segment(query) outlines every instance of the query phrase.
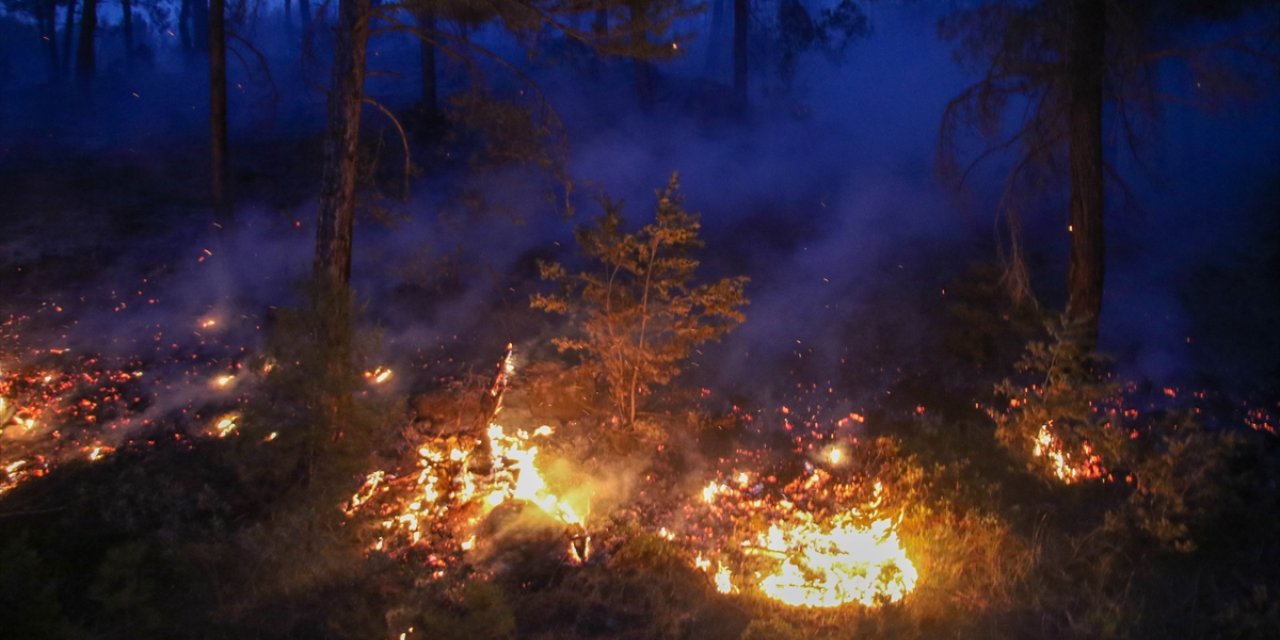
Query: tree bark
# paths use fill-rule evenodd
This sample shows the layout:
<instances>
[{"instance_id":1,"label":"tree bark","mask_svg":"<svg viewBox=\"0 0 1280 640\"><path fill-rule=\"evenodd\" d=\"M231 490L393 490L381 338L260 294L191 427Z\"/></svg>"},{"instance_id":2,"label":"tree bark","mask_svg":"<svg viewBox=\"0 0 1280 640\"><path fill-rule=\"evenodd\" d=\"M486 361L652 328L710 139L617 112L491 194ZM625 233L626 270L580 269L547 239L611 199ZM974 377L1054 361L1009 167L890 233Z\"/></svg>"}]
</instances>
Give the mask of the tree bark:
<instances>
[{"instance_id":1,"label":"tree bark","mask_svg":"<svg viewBox=\"0 0 1280 640\"><path fill-rule=\"evenodd\" d=\"M722 53L719 48L723 40L724 22L724 10L725 0L712 0L712 14L707 41L707 50L704 74L709 77L719 79L723 70L722 59Z\"/></svg>"},{"instance_id":2,"label":"tree bark","mask_svg":"<svg viewBox=\"0 0 1280 640\"><path fill-rule=\"evenodd\" d=\"M194 51L207 52L209 44L210 10L206 0L192 0L192 46Z\"/></svg>"},{"instance_id":3,"label":"tree bark","mask_svg":"<svg viewBox=\"0 0 1280 640\"><path fill-rule=\"evenodd\" d=\"M178 20L179 34L181 47L184 52L189 54L193 49L190 30L191 15L191 11L194 0L181 0Z\"/></svg>"},{"instance_id":4,"label":"tree bark","mask_svg":"<svg viewBox=\"0 0 1280 640\"><path fill-rule=\"evenodd\" d=\"M325 355L326 377L331 383L319 401L326 412L322 426L329 431L331 441L336 442L343 439L352 407L352 395L343 382L351 366L351 338L350 279L359 133L371 8L371 0L339 0L331 86L328 98L328 124L324 144L316 246L312 272L319 304L321 338Z\"/></svg>"},{"instance_id":5,"label":"tree bark","mask_svg":"<svg viewBox=\"0 0 1280 640\"><path fill-rule=\"evenodd\" d=\"M74 32L75 0L67 0L67 6L65 14L63 52L61 61L63 66L62 71L65 76L71 73L71 62L73 47Z\"/></svg>"},{"instance_id":6,"label":"tree bark","mask_svg":"<svg viewBox=\"0 0 1280 640\"><path fill-rule=\"evenodd\" d=\"M592 26L592 33L595 38L602 39L608 36L609 27L608 14L608 10L602 5L595 10Z\"/></svg>"},{"instance_id":7,"label":"tree bark","mask_svg":"<svg viewBox=\"0 0 1280 640\"><path fill-rule=\"evenodd\" d=\"M345 291L350 279L350 274L360 118L365 70L370 0L339 0L339 13L336 31L332 84L328 100L328 125L324 145L316 247L313 265L313 274L322 292Z\"/></svg>"},{"instance_id":8,"label":"tree bark","mask_svg":"<svg viewBox=\"0 0 1280 640\"><path fill-rule=\"evenodd\" d=\"M210 75L211 185L212 200L219 219L224 219L230 208L227 183L229 172L226 47L225 20L225 0L210 0L209 29Z\"/></svg>"},{"instance_id":9,"label":"tree bark","mask_svg":"<svg viewBox=\"0 0 1280 640\"><path fill-rule=\"evenodd\" d=\"M49 83L55 83L61 79L61 71L57 45L57 5L56 0L43 0L39 6L39 25L45 56Z\"/></svg>"},{"instance_id":10,"label":"tree bark","mask_svg":"<svg viewBox=\"0 0 1280 640\"><path fill-rule=\"evenodd\" d=\"M745 112L748 102L748 67L747 42L749 15L749 7L748 0L733 0L734 24L733 53L734 70L733 85L736 108L741 112Z\"/></svg>"},{"instance_id":11,"label":"tree bark","mask_svg":"<svg viewBox=\"0 0 1280 640\"><path fill-rule=\"evenodd\" d=\"M421 35L420 41L421 93L421 103L424 109L434 113L438 108L438 92L436 50L435 45L429 41L436 29L436 16L433 8L425 8L417 12L418 27Z\"/></svg>"},{"instance_id":12,"label":"tree bark","mask_svg":"<svg viewBox=\"0 0 1280 640\"><path fill-rule=\"evenodd\" d=\"M96 8L97 0L83 0L82 13L77 51L76 72L77 78L83 88L87 88L91 83L96 72L95 45L97 22Z\"/></svg>"},{"instance_id":13,"label":"tree bark","mask_svg":"<svg viewBox=\"0 0 1280 640\"><path fill-rule=\"evenodd\" d=\"M1068 277L1067 321L1073 333L1089 348L1096 345L1102 301L1105 253L1104 218L1104 190L1102 124L1106 18L1105 0L1073 0L1072 30L1068 58L1069 88L1069 153L1071 188L1070 205L1071 250Z\"/></svg>"},{"instance_id":14,"label":"tree bark","mask_svg":"<svg viewBox=\"0 0 1280 640\"><path fill-rule=\"evenodd\" d=\"M298 0L298 6L301 24L304 30L309 28L311 19L310 0Z\"/></svg>"},{"instance_id":15,"label":"tree bark","mask_svg":"<svg viewBox=\"0 0 1280 640\"><path fill-rule=\"evenodd\" d=\"M653 71L652 64L642 56L637 56L633 61L637 96L642 109L647 110L653 106ZM644 48L649 28L647 11L648 7L647 3L639 0L629 0L628 4L631 38L638 51Z\"/></svg>"}]
</instances>

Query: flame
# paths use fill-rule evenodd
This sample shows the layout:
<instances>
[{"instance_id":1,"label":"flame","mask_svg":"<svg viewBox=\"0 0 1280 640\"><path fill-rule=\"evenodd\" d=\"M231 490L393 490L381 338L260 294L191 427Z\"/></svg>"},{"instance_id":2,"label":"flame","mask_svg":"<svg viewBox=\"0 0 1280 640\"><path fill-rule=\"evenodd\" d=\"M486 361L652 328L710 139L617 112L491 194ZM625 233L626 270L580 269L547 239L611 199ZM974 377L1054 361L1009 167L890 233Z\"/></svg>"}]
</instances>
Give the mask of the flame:
<instances>
[{"instance_id":1,"label":"flame","mask_svg":"<svg viewBox=\"0 0 1280 640\"><path fill-rule=\"evenodd\" d=\"M352 514L359 506L367 502L374 494L384 479L386 475L384 471L378 470L367 475L364 483L358 491L349 499L347 507L343 510L349 515Z\"/></svg>"},{"instance_id":2,"label":"flame","mask_svg":"<svg viewBox=\"0 0 1280 640\"><path fill-rule=\"evenodd\" d=\"M448 563L437 549L454 556L475 549L478 524L491 512L509 500L531 504L566 526L568 560L577 563L585 562L591 553L591 538L586 527L586 510L553 493L538 467L539 448L534 439L552 436L555 430L544 424L531 432L521 428L510 432L494 420L501 411L502 399L516 368L512 344L508 345L487 394L492 401L490 419L482 437L467 435L430 438L418 447L418 471L409 485L379 470L369 474L361 488L347 501L344 511L350 516L383 493L389 498L380 502L381 530L369 549L380 552L398 554L420 545L433 550L427 559L436 569L431 575L442 576ZM380 366L364 375L375 384L386 380L392 372ZM393 499L408 493L397 505Z\"/></svg>"},{"instance_id":3,"label":"flame","mask_svg":"<svg viewBox=\"0 0 1280 640\"><path fill-rule=\"evenodd\" d=\"M1069 484L1084 480L1096 479L1102 476L1104 472L1101 459L1093 450L1091 445L1086 441L1082 443L1079 455L1072 455L1057 436L1051 431L1050 422L1042 425L1033 442L1033 456L1047 459L1054 475L1064 482Z\"/></svg>"},{"instance_id":4,"label":"flame","mask_svg":"<svg viewBox=\"0 0 1280 640\"><path fill-rule=\"evenodd\" d=\"M717 495L725 491L728 488L714 480L709 483L703 489L701 495L704 502L709 504L714 502Z\"/></svg>"},{"instance_id":5,"label":"flame","mask_svg":"<svg viewBox=\"0 0 1280 640\"><path fill-rule=\"evenodd\" d=\"M475 531L482 520L496 508L510 501L518 501L533 505L565 525L568 538L567 558L576 563L585 562L590 555L590 536L587 531L585 511L552 491L538 468L539 448L533 439L553 435L553 428L544 425L531 432L519 428L509 433L501 424L491 423L486 430L488 448L479 456L485 441L479 438L457 437L432 439L418 447L418 471L406 498L379 522L382 532L370 546L373 551L396 553L432 541L462 552L473 550L477 543ZM400 483L383 471L373 471L343 508L350 517L375 500L379 494L393 492Z\"/></svg>"},{"instance_id":6,"label":"flame","mask_svg":"<svg viewBox=\"0 0 1280 640\"><path fill-rule=\"evenodd\" d=\"M868 607L901 600L915 589L919 575L896 532L896 521L880 514L884 487L874 482L871 501L854 507L842 506L859 485L838 482L826 471L809 467L809 474L797 478L773 493L763 487L776 478L772 475L757 474L762 484L739 483L737 488L713 480L700 492L709 518L694 529L709 555L699 552L693 560L694 567L709 575L717 592L729 594L744 589L788 605L829 608L855 602ZM743 472L728 474L741 479Z\"/></svg>"},{"instance_id":7,"label":"flame","mask_svg":"<svg viewBox=\"0 0 1280 640\"><path fill-rule=\"evenodd\" d=\"M515 436L508 436L501 425L491 424L487 432L491 443L491 454L494 460L505 460L502 471L506 477L500 480L500 491L509 499L521 500L534 504L546 513L568 525L583 525L584 521L571 504L562 499L550 490L535 464L539 448L529 443L530 434L522 430L517 431ZM552 434L551 428L544 426L534 433Z\"/></svg>"},{"instance_id":8,"label":"flame","mask_svg":"<svg viewBox=\"0 0 1280 640\"><path fill-rule=\"evenodd\" d=\"M727 566L721 566L714 572L714 583L718 592L724 594L728 594L734 591L732 583L732 575Z\"/></svg>"},{"instance_id":9,"label":"flame","mask_svg":"<svg viewBox=\"0 0 1280 640\"><path fill-rule=\"evenodd\" d=\"M844 455L844 451L837 447L833 447L827 451L827 460L830 465L838 465L842 462Z\"/></svg>"},{"instance_id":10,"label":"flame","mask_svg":"<svg viewBox=\"0 0 1280 640\"><path fill-rule=\"evenodd\" d=\"M372 370L364 372L364 378L372 384L379 385L384 383L393 376L393 371L389 368L383 366L379 366Z\"/></svg>"},{"instance_id":11,"label":"flame","mask_svg":"<svg viewBox=\"0 0 1280 640\"><path fill-rule=\"evenodd\" d=\"M781 561L774 571L760 579L759 588L767 596L792 606L833 607L855 602L868 606L900 600L913 590L918 578L916 570L906 554L889 520L879 519L866 526L857 523L852 514L843 514L827 522L816 521L808 514L800 513L794 522L772 524L766 533L757 536L754 546L747 551L779 557Z\"/></svg>"},{"instance_id":12,"label":"flame","mask_svg":"<svg viewBox=\"0 0 1280 640\"><path fill-rule=\"evenodd\" d=\"M215 436L219 438L223 438L237 431L238 427L239 414L235 412L222 415L213 425L213 431Z\"/></svg>"}]
</instances>

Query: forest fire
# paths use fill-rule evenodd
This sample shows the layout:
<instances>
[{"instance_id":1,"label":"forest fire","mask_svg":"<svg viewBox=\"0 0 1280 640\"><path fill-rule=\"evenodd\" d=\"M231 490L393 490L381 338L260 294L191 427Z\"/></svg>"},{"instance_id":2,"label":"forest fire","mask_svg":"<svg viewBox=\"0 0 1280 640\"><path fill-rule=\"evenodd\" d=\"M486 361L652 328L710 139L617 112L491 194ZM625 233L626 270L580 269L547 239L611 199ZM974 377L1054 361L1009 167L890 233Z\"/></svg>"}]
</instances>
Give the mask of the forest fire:
<instances>
[{"instance_id":1,"label":"forest fire","mask_svg":"<svg viewBox=\"0 0 1280 640\"><path fill-rule=\"evenodd\" d=\"M437 568L433 575L440 578L449 558L475 549L478 526L497 508L508 503L530 504L565 526L568 560L583 563L590 555L590 540L586 527L586 509L554 493L540 471L537 440L551 436L555 430L545 425L532 430L517 428L510 430L497 422L503 395L515 368L510 345L486 396L490 420L483 431L432 437L418 446L417 474L397 477L382 470L372 472L343 508L349 518L370 507L379 515L378 533L370 548L376 551L400 556L416 546L429 550L428 561ZM390 370L380 367L365 375L373 384L390 375Z\"/></svg>"},{"instance_id":2,"label":"forest fire","mask_svg":"<svg viewBox=\"0 0 1280 640\"><path fill-rule=\"evenodd\" d=\"M392 377L394 371L384 366L379 366L374 369L364 373L364 377L370 384L379 385L384 383Z\"/></svg>"},{"instance_id":3,"label":"forest fire","mask_svg":"<svg viewBox=\"0 0 1280 640\"><path fill-rule=\"evenodd\" d=\"M212 424L212 432L215 437L220 438L225 438L238 430L238 426L239 414L234 412L223 415Z\"/></svg>"},{"instance_id":4,"label":"forest fire","mask_svg":"<svg viewBox=\"0 0 1280 640\"><path fill-rule=\"evenodd\" d=\"M1082 441L1078 455L1068 451L1062 442L1051 430L1051 422L1041 426L1033 444L1032 454L1036 457L1043 458L1049 462L1053 474L1060 480L1068 484L1102 477L1105 473L1101 459L1093 450L1088 441Z\"/></svg>"},{"instance_id":5,"label":"forest fire","mask_svg":"<svg viewBox=\"0 0 1280 640\"><path fill-rule=\"evenodd\" d=\"M198 434L222 438L237 431L238 412L226 412L228 400L243 401L243 392L255 382L239 375L235 357L218 357L218 352L244 354L247 347L227 345L197 334L194 341L174 341L154 355L109 356L91 352L77 352L62 346L28 346L49 339L41 332L35 316L9 316L0 329L0 355L7 365L0 369L0 495L29 480L48 474L56 467L76 461L96 463L130 446L155 446L159 429L175 441L186 441L186 436ZM206 411L215 404L221 413L206 423ZM197 324L207 330L219 323L206 317Z\"/></svg>"},{"instance_id":6,"label":"forest fire","mask_svg":"<svg viewBox=\"0 0 1280 640\"><path fill-rule=\"evenodd\" d=\"M486 438L452 437L433 439L421 445L417 451L419 472L415 475L396 477L382 470L372 472L343 508L347 516L354 516L371 504L379 516L377 537L371 545L372 550L399 555L418 545L429 550L435 559L471 550L475 544L476 531L481 522L498 507L509 502L521 502L538 507L543 513L565 525L570 540L567 553L571 561L582 562L589 556L585 511L552 491L538 468L538 447L534 439L552 435L551 427L542 426L531 432L519 428L510 433L501 425L494 423L487 428Z\"/></svg>"},{"instance_id":7,"label":"forest fire","mask_svg":"<svg viewBox=\"0 0 1280 640\"><path fill-rule=\"evenodd\" d=\"M113 447L102 442L103 427L127 410L129 393L135 380L141 378L141 371L108 368L99 358L90 356L65 358L63 352L55 353L50 349L48 355L39 354L40 364L17 364L0 371L0 494L7 493L28 479L45 475L55 464L76 459L97 462L113 451Z\"/></svg>"},{"instance_id":8,"label":"forest fire","mask_svg":"<svg viewBox=\"0 0 1280 640\"><path fill-rule=\"evenodd\" d=\"M710 575L720 593L755 592L788 605L827 608L856 602L868 607L901 600L914 589L919 576L896 533L894 522L878 513L884 487L876 482L872 501L859 507L844 508L838 503L859 489L854 485L838 482L822 469L810 469L810 474L787 485L776 495L764 488L773 478L751 481L750 474L737 473L737 483L710 482L701 493L708 512L694 528L703 532L693 542L709 549L698 553L693 565ZM836 500L829 508L818 507L818 503Z\"/></svg>"}]
</instances>

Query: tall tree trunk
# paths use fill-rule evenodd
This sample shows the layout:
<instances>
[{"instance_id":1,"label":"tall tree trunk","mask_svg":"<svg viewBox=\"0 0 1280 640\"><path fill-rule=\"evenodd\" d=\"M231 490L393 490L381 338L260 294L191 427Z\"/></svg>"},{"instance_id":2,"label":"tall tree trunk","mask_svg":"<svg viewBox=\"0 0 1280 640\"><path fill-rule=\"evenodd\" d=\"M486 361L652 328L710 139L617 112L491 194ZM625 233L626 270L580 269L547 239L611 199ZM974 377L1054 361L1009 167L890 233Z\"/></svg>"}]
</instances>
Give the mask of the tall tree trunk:
<instances>
[{"instance_id":1,"label":"tall tree trunk","mask_svg":"<svg viewBox=\"0 0 1280 640\"><path fill-rule=\"evenodd\" d=\"M134 54L133 13L132 0L121 0L122 18L122 26L125 49L125 57L126 67L131 67L133 62Z\"/></svg>"},{"instance_id":2,"label":"tall tree trunk","mask_svg":"<svg viewBox=\"0 0 1280 640\"><path fill-rule=\"evenodd\" d=\"M330 382L319 401L326 412L322 426L329 431L331 441L341 441L352 407L351 390L342 384L351 366L351 311L349 290L360 120L366 64L366 48L369 31L371 0L339 0L338 21L335 30L333 71L328 103L328 125L324 145L316 246L313 267L319 305L321 338L325 356L326 378Z\"/></svg>"},{"instance_id":3,"label":"tall tree trunk","mask_svg":"<svg viewBox=\"0 0 1280 640\"><path fill-rule=\"evenodd\" d=\"M595 10L592 26L593 35L597 38L602 39L607 37L609 28L608 19L608 9L603 4Z\"/></svg>"},{"instance_id":4,"label":"tall tree trunk","mask_svg":"<svg viewBox=\"0 0 1280 640\"><path fill-rule=\"evenodd\" d=\"M74 32L75 0L67 0L67 5L65 14L63 50L61 62L62 62L62 72L64 77L71 72L71 63L73 47Z\"/></svg>"},{"instance_id":5,"label":"tall tree trunk","mask_svg":"<svg viewBox=\"0 0 1280 640\"><path fill-rule=\"evenodd\" d=\"M181 0L178 20L179 34L181 47L184 52L189 54L193 49L190 27L192 6L195 0Z\"/></svg>"},{"instance_id":6,"label":"tall tree trunk","mask_svg":"<svg viewBox=\"0 0 1280 640\"><path fill-rule=\"evenodd\" d=\"M354 215L360 117L363 95L370 0L339 0L339 13L336 31L332 82L328 102L328 125L324 145L316 247L313 266L313 274L322 291L344 291L350 278L352 230Z\"/></svg>"},{"instance_id":7,"label":"tall tree trunk","mask_svg":"<svg viewBox=\"0 0 1280 640\"><path fill-rule=\"evenodd\" d=\"M606 2L600 2L595 10L591 27L593 38L599 46L604 44L609 34L609 14ZM591 57L588 70L589 76L593 79L598 78L601 68L601 62L603 55L597 50Z\"/></svg>"},{"instance_id":8,"label":"tall tree trunk","mask_svg":"<svg viewBox=\"0 0 1280 640\"><path fill-rule=\"evenodd\" d=\"M193 0L192 7L192 45L194 50L200 52L207 52L209 44L209 28L210 10L207 0Z\"/></svg>"},{"instance_id":9,"label":"tall tree trunk","mask_svg":"<svg viewBox=\"0 0 1280 640\"><path fill-rule=\"evenodd\" d=\"M429 39L434 37L436 26L435 10L431 8L425 8L418 11L416 16L421 37L419 41L420 49L421 89L421 103L424 109L434 113L438 108L438 93L436 47Z\"/></svg>"},{"instance_id":10,"label":"tall tree trunk","mask_svg":"<svg viewBox=\"0 0 1280 640\"><path fill-rule=\"evenodd\" d=\"M40 5L39 12L39 21L41 36L44 46L48 79L50 83L57 83L61 78L61 71L57 43L57 0L43 0Z\"/></svg>"},{"instance_id":11,"label":"tall tree trunk","mask_svg":"<svg viewBox=\"0 0 1280 640\"><path fill-rule=\"evenodd\" d=\"M747 44L749 13L749 7L748 0L734 0L733 8L734 16L733 56L734 68L733 85L736 108L741 112L745 112L748 104L748 67Z\"/></svg>"},{"instance_id":12,"label":"tall tree trunk","mask_svg":"<svg viewBox=\"0 0 1280 640\"><path fill-rule=\"evenodd\" d=\"M633 61L635 75L636 91L641 108L647 110L652 106L653 98L653 71L652 64L646 59L642 57L636 57ZM632 41L638 49L645 46L649 27L648 23L647 2L639 0L629 0L628 5L631 36Z\"/></svg>"},{"instance_id":13,"label":"tall tree trunk","mask_svg":"<svg viewBox=\"0 0 1280 640\"><path fill-rule=\"evenodd\" d=\"M292 0L285 0L284 4L284 8L285 22L288 27L292 29Z\"/></svg>"},{"instance_id":14,"label":"tall tree trunk","mask_svg":"<svg viewBox=\"0 0 1280 640\"><path fill-rule=\"evenodd\" d=\"M96 61L95 56L96 50L95 43L97 23L96 6L98 0L83 0L81 20L77 53L76 72L77 78L83 88L88 88L94 77L96 69Z\"/></svg>"},{"instance_id":15,"label":"tall tree trunk","mask_svg":"<svg viewBox=\"0 0 1280 640\"><path fill-rule=\"evenodd\" d=\"M1068 63L1070 95L1069 110L1069 155L1071 182L1070 211L1071 250L1068 277L1067 319L1075 336L1091 349L1096 344L1103 292L1105 249L1104 230L1104 188L1102 132L1103 88L1105 65L1106 0L1074 0L1072 34Z\"/></svg>"},{"instance_id":16,"label":"tall tree trunk","mask_svg":"<svg viewBox=\"0 0 1280 640\"><path fill-rule=\"evenodd\" d=\"M712 0L712 14L709 31L707 38L707 50L704 73L707 77L718 79L723 68L720 62L722 59L719 47L723 39L725 4L725 0Z\"/></svg>"},{"instance_id":17,"label":"tall tree trunk","mask_svg":"<svg viewBox=\"0 0 1280 640\"><path fill-rule=\"evenodd\" d=\"M225 0L210 0L209 40L210 68L211 182L212 200L219 219L225 219L230 207L227 184L229 172L226 47L225 20Z\"/></svg>"},{"instance_id":18,"label":"tall tree trunk","mask_svg":"<svg viewBox=\"0 0 1280 640\"><path fill-rule=\"evenodd\" d=\"M311 15L310 0L298 0L298 6L301 24L304 30L309 28L311 19Z\"/></svg>"}]
</instances>

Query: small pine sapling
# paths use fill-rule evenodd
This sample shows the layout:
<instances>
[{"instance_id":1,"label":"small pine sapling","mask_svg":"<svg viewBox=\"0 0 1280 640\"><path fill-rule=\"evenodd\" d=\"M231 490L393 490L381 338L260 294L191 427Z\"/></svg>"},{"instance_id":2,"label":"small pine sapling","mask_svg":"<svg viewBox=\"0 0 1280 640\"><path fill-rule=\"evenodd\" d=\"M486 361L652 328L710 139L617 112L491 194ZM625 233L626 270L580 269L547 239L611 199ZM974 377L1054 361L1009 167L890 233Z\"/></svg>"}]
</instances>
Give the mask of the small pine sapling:
<instances>
[{"instance_id":1,"label":"small pine sapling","mask_svg":"<svg viewBox=\"0 0 1280 640\"><path fill-rule=\"evenodd\" d=\"M558 283L558 292L533 296L532 307L570 317L575 335L555 339L559 351L580 353L597 380L602 381L615 410L632 426L646 396L678 375L695 346L720 338L744 320L746 276L726 277L711 283L700 284L695 280L699 262L694 252L701 247L699 216L685 212L677 176L673 174L665 190L659 190L655 221L632 233L625 232L620 203L602 200L603 213L592 226L580 227L575 234L580 253L590 268L574 274L558 263L540 263L541 278Z\"/></svg>"}]
</instances>

